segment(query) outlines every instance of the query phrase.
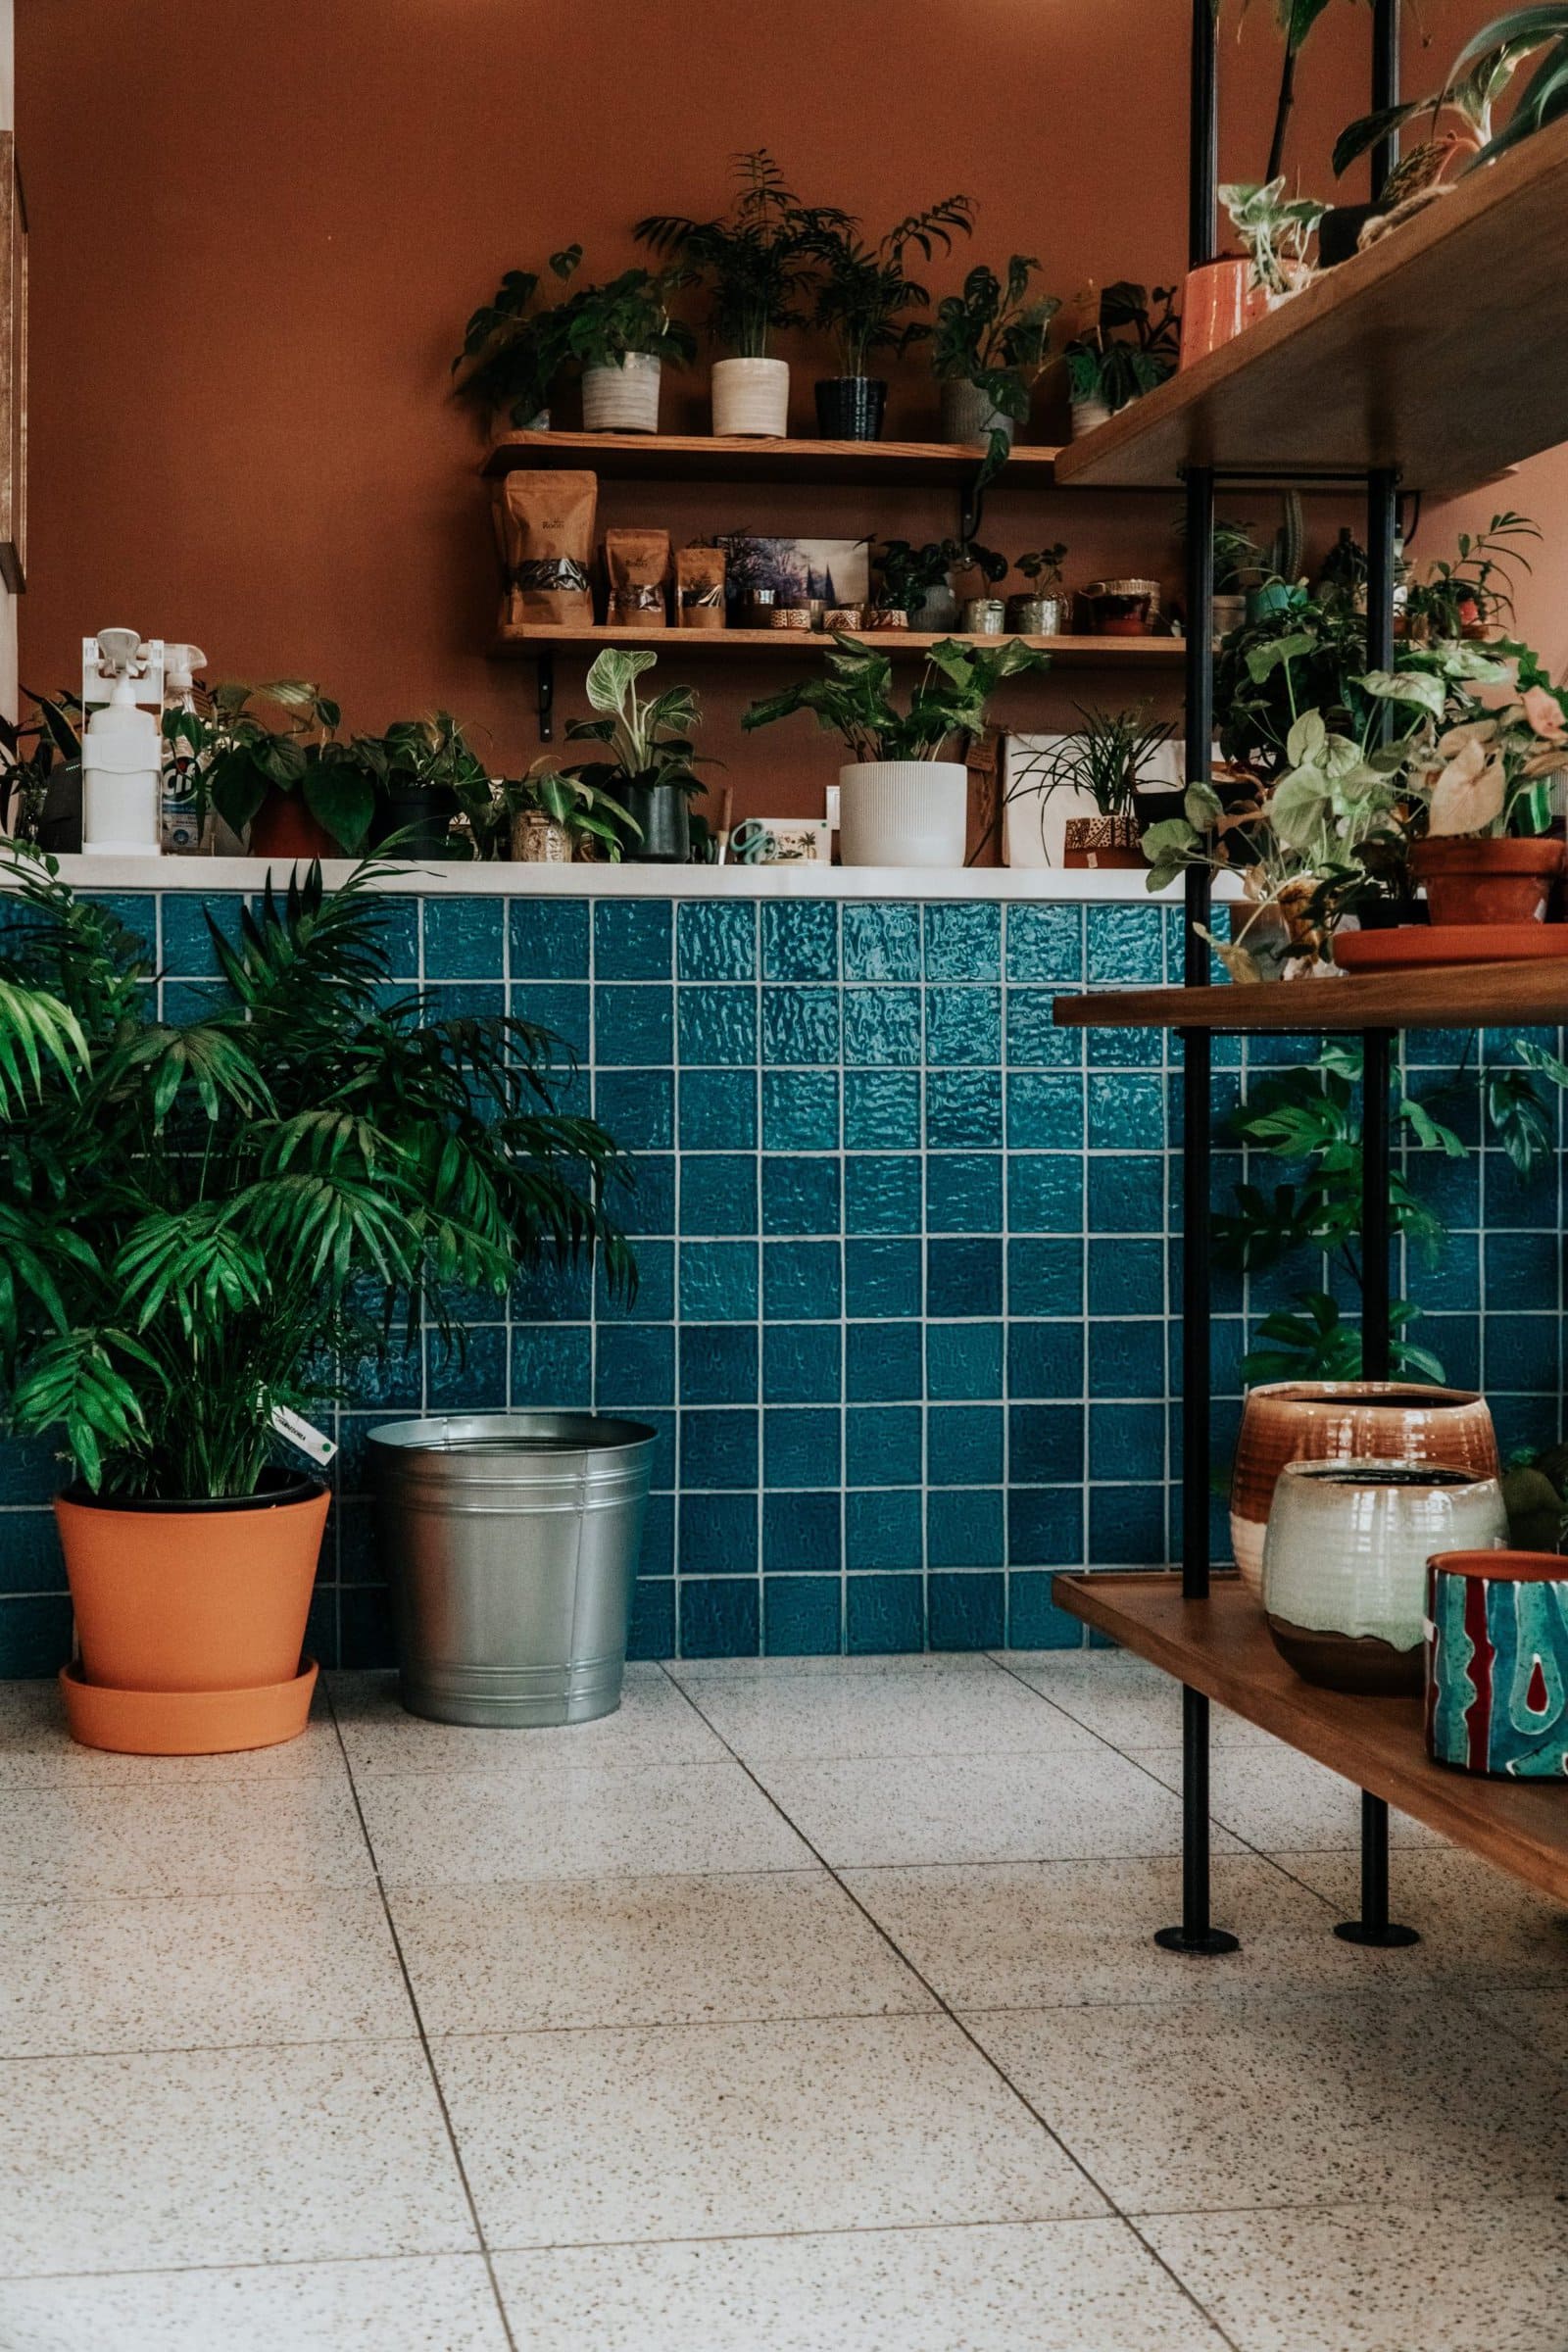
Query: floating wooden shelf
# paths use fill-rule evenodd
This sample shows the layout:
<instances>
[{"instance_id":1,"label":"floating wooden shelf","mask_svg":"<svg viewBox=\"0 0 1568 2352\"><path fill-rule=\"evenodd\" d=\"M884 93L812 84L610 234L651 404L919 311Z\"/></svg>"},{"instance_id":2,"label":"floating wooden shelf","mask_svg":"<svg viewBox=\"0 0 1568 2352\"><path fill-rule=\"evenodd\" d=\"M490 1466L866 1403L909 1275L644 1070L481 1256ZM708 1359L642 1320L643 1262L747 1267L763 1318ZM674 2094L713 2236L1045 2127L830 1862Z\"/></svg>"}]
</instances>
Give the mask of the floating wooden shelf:
<instances>
[{"instance_id":1,"label":"floating wooden shelf","mask_svg":"<svg viewBox=\"0 0 1568 2352\"><path fill-rule=\"evenodd\" d=\"M960 485L974 477L987 454L979 444L832 441L804 438L773 440L734 436L516 431L495 441L481 469L491 479L524 467L581 466L607 478L664 479L728 482L852 483L868 487L918 484ZM1057 450L1028 444L1015 447L1002 477L1008 488L1054 486Z\"/></svg>"},{"instance_id":2,"label":"floating wooden shelf","mask_svg":"<svg viewBox=\"0 0 1568 2352\"><path fill-rule=\"evenodd\" d=\"M535 659L555 653L591 655L607 646L668 650L674 659L777 657L796 659L834 651L835 640L824 632L733 629L719 630L540 626L501 630L491 644L492 659ZM1183 660L1183 641L1173 638L1102 636L1027 637L1021 642L1052 655L1054 663L1066 667L1130 667L1141 670L1178 667ZM962 632L866 631L859 640L896 659L916 659L936 644L955 636L978 645L997 644L996 638L962 638Z\"/></svg>"},{"instance_id":3,"label":"floating wooden shelf","mask_svg":"<svg viewBox=\"0 0 1568 2352\"><path fill-rule=\"evenodd\" d=\"M1082 1028L1167 1028L1238 1032L1288 1031L1306 1034L1372 1029L1471 1029L1496 1025L1554 1025L1568 1020L1568 961L1538 961L1472 965L1308 980L1185 988L1113 990L1054 999L1054 1015L1057 1026Z\"/></svg>"},{"instance_id":4,"label":"floating wooden shelf","mask_svg":"<svg viewBox=\"0 0 1568 2352\"><path fill-rule=\"evenodd\" d=\"M1305 291L1058 455L1057 475L1062 486L1153 487L1175 484L1188 465L1278 476L1298 469L1324 474L1397 467L1405 488L1455 493L1482 484L1524 459L1568 438L1568 375L1559 359L1568 330L1568 119L1538 133L1371 248L1316 279Z\"/></svg>"},{"instance_id":5,"label":"floating wooden shelf","mask_svg":"<svg viewBox=\"0 0 1568 2352\"><path fill-rule=\"evenodd\" d=\"M1421 1700L1356 1697L1317 1689L1298 1678L1274 1649L1259 1606L1234 1575L1215 1576L1207 1600L1184 1601L1179 1577L1170 1572L1054 1578L1052 1596L1067 1611L1192 1688L1485 1859L1555 1897L1568 1899L1568 1784L1496 1781L1466 1775L1433 1763L1424 1752Z\"/></svg>"}]
</instances>

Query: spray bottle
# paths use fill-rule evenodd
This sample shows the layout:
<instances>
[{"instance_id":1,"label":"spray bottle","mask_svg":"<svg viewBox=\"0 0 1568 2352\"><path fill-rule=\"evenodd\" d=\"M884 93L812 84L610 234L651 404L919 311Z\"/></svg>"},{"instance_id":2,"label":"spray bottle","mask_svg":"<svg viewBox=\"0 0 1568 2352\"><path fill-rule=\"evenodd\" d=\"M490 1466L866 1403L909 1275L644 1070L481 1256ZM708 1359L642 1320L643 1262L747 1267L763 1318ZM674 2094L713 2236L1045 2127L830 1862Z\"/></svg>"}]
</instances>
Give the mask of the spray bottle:
<instances>
[{"instance_id":1,"label":"spray bottle","mask_svg":"<svg viewBox=\"0 0 1568 2352\"><path fill-rule=\"evenodd\" d=\"M134 629L109 628L83 640L83 710L91 711L82 738L83 853L144 857L161 854L162 747L159 718L164 697L164 647L161 640L143 641Z\"/></svg>"},{"instance_id":2,"label":"spray bottle","mask_svg":"<svg viewBox=\"0 0 1568 2352\"><path fill-rule=\"evenodd\" d=\"M200 790L199 715L194 673L205 665L206 657L200 648L184 643L167 643L165 649L165 701L163 713L162 844L165 854L194 854L202 848L203 824ZM187 717L198 724L186 729L180 722Z\"/></svg>"}]
</instances>

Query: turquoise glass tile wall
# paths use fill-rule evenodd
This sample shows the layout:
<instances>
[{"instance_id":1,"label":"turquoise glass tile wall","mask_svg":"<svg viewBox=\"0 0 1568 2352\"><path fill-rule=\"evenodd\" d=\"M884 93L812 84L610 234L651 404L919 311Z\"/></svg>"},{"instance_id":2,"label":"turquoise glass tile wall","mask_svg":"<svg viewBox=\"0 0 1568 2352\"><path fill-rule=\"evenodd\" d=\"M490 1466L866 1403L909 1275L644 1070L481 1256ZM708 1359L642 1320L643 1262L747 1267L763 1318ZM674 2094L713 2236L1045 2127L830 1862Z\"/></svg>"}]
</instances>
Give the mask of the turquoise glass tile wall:
<instances>
[{"instance_id":1,"label":"turquoise glass tile wall","mask_svg":"<svg viewBox=\"0 0 1568 2352\"><path fill-rule=\"evenodd\" d=\"M629 1309L570 1271L528 1281L451 1362L433 1345L337 1416L342 1450L311 1642L324 1661L380 1663L391 1651L365 1476L365 1434L380 1417L428 1407L592 1403L649 1420L661 1441L632 1637L636 1655L790 1654L1078 1643L1083 1630L1051 1602L1054 1569L1144 1566L1169 1558L1178 1456L1179 1262L1166 1238L1179 1202L1177 1049L1158 1032L1058 1032L1050 1019L1054 992L1176 976L1177 912L1154 905L442 898L386 901L397 972L456 1008L521 1013L554 1029L581 1057L566 1099L600 1115L638 1158L634 1226L643 1282ZM1557 1437L1562 1362L1559 1164L1526 1187L1491 1149L1457 1164L1412 1154L1411 1169L1455 1230L1441 1266L1409 1277L1450 1380L1489 1386L1504 1445ZM60 1473L46 1446L0 1446L0 1674L46 1674L68 1654L71 1622L47 1500ZM167 1012L179 1018L217 983L200 901L175 893L116 903L154 941ZM1216 1288L1216 1454L1228 1446L1238 1408L1244 1320L1301 1278ZM1475 1140L1479 1083L1458 1037L1410 1038L1411 1078L1453 1078L1446 1115ZM1239 1097L1249 1072L1303 1049L1267 1041L1219 1041L1218 1106ZM1219 1152L1215 1200L1243 1163Z\"/></svg>"}]
</instances>

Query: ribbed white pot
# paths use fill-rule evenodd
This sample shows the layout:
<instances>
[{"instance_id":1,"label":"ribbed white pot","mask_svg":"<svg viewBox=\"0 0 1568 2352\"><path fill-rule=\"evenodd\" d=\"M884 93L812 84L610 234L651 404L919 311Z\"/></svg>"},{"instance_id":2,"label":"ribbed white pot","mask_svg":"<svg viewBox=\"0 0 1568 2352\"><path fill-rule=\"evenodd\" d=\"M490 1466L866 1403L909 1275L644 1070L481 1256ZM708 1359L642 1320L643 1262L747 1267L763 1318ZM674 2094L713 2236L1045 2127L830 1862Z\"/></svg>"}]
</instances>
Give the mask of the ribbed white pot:
<instances>
[{"instance_id":1,"label":"ribbed white pot","mask_svg":"<svg viewBox=\"0 0 1568 2352\"><path fill-rule=\"evenodd\" d=\"M658 429L662 364L657 356L629 352L619 366L585 368L582 379L583 423L586 431L626 431L655 433Z\"/></svg>"},{"instance_id":2,"label":"ribbed white pot","mask_svg":"<svg viewBox=\"0 0 1568 2352\"><path fill-rule=\"evenodd\" d=\"M941 387L942 431L945 440L964 444L976 444L986 441L994 430L1002 430L1010 444L1015 434L1015 421L995 406L980 387L964 380L945 380Z\"/></svg>"},{"instance_id":3,"label":"ribbed white pot","mask_svg":"<svg viewBox=\"0 0 1568 2352\"><path fill-rule=\"evenodd\" d=\"M968 770L962 762L893 760L846 764L840 771L840 840L844 865L960 868L964 860L967 827Z\"/></svg>"},{"instance_id":4,"label":"ribbed white pot","mask_svg":"<svg viewBox=\"0 0 1568 2352\"><path fill-rule=\"evenodd\" d=\"M1082 437L1109 421L1112 412L1106 403L1098 396L1071 400L1071 429L1074 440Z\"/></svg>"},{"instance_id":5,"label":"ribbed white pot","mask_svg":"<svg viewBox=\"0 0 1568 2352\"><path fill-rule=\"evenodd\" d=\"M713 363L710 379L712 427L714 436L783 437L787 436L791 370L786 361L761 357L734 357Z\"/></svg>"}]
</instances>

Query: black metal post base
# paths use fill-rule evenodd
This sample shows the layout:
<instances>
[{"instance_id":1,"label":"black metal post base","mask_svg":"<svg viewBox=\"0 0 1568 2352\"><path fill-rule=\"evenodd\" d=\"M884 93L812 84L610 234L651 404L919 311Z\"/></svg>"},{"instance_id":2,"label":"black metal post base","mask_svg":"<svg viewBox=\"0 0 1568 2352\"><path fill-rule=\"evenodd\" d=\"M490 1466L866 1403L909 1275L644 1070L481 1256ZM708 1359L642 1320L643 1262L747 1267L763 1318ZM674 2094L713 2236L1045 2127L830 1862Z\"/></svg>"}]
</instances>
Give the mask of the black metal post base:
<instances>
[{"instance_id":1,"label":"black metal post base","mask_svg":"<svg viewBox=\"0 0 1568 2352\"><path fill-rule=\"evenodd\" d=\"M1161 1949L1198 1956L1215 1956L1240 1949L1236 1936L1212 1926L1210 1912L1209 1702L1200 1692L1183 1686L1183 1917L1180 1925L1156 1932L1153 1940Z\"/></svg>"},{"instance_id":2,"label":"black metal post base","mask_svg":"<svg viewBox=\"0 0 1568 2352\"><path fill-rule=\"evenodd\" d=\"M1359 1918L1335 1925L1335 1936L1351 1944L1375 1948L1403 1948L1420 1941L1419 1933L1410 1927L1389 1921L1389 1868L1388 1808L1386 1802L1362 1790L1361 1801L1361 1905Z\"/></svg>"},{"instance_id":3,"label":"black metal post base","mask_svg":"<svg viewBox=\"0 0 1568 2352\"><path fill-rule=\"evenodd\" d=\"M1229 1932L1213 1928L1192 1936L1185 1927L1177 1926L1155 1932L1152 1939L1162 1950L1200 1956L1213 1956L1234 1952L1240 1949L1239 1937Z\"/></svg>"}]
</instances>

